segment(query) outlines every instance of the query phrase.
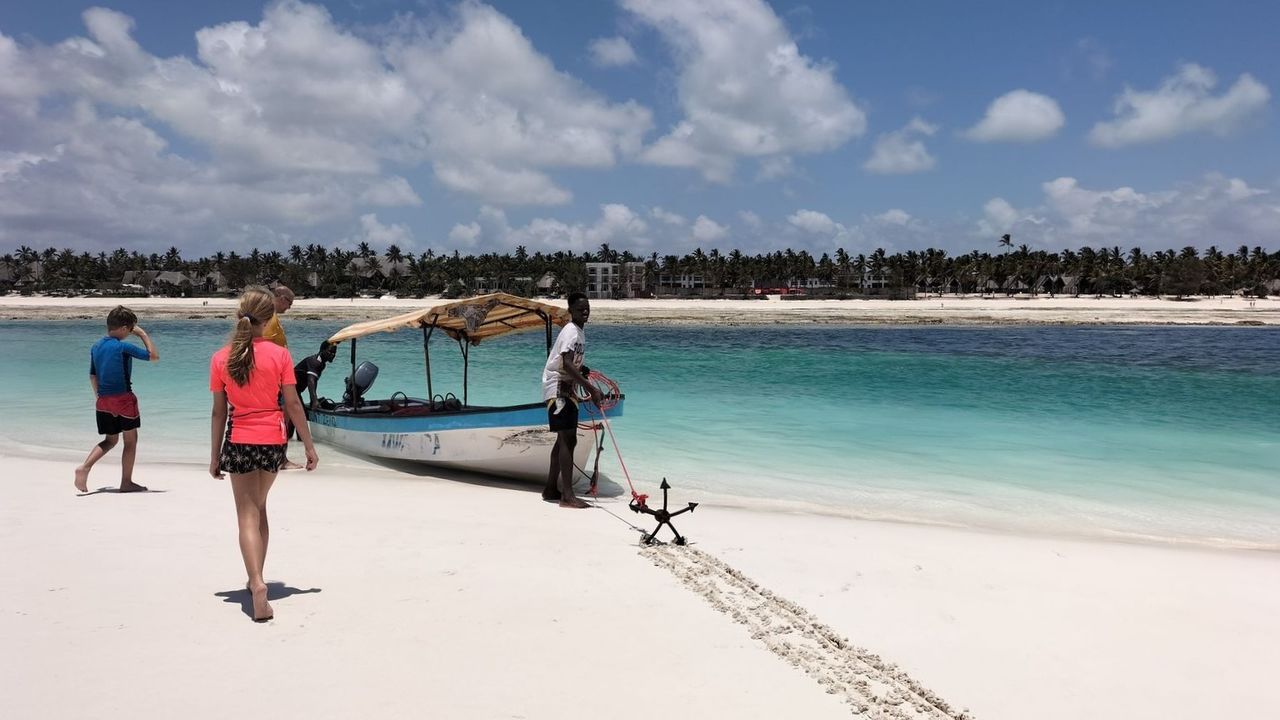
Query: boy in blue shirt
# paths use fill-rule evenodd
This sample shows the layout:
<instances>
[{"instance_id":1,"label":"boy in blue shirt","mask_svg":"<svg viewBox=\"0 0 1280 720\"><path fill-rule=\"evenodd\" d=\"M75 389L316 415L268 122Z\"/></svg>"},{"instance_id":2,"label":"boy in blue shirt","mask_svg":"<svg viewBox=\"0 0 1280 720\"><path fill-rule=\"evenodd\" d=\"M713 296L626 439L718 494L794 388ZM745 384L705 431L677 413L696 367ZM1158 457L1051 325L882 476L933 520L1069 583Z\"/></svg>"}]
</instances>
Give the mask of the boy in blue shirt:
<instances>
[{"instance_id":1,"label":"boy in blue shirt","mask_svg":"<svg viewBox=\"0 0 1280 720\"><path fill-rule=\"evenodd\" d=\"M107 316L107 335L95 343L90 350L90 382L97 397L96 410L98 432L106 437L94 447L84 462L75 472L75 487L80 493L88 492L87 479L92 466L115 446L123 434L124 440L120 492L140 492L148 489L131 481L136 454L137 432L140 422L137 400L131 389L131 371L133 358L156 363L160 356L146 332L138 326L136 314L124 306L117 306ZM145 348L124 341L131 335L139 337Z\"/></svg>"}]
</instances>

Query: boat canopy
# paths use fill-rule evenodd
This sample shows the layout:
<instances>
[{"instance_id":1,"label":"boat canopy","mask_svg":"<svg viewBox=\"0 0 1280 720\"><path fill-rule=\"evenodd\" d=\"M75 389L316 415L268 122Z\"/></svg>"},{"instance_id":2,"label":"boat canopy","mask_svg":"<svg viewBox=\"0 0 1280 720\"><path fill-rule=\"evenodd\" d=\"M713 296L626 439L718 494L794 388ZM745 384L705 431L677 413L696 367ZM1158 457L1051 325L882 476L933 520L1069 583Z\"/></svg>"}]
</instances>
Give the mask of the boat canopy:
<instances>
[{"instance_id":1,"label":"boat canopy","mask_svg":"<svg viewBox=\"0 0 1280 720\"><path fill-rule=\"evenodd\" d=\"M561 327L570 321L569 311L564 308L504 293L493 293L441 304L427 309L416 310L388 318L355 323L333 334L328 340L334 344L381 332L394 332L407 329L439 328L456 340L476 344L485 339L509 333L538 328L549 328L549 322Z\"/></svg>"}]
</instances>

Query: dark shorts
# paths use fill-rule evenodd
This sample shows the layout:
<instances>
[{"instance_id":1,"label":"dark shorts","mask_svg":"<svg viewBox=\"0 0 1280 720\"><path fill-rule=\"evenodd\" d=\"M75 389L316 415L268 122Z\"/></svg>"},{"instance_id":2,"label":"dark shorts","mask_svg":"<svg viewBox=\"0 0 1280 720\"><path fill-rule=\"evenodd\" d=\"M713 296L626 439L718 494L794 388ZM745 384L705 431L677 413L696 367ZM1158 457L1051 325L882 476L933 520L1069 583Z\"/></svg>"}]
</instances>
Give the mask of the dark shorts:
<instances>
[{"instance_id":1,"label":"dark shorts","mask_svg":"<svg viewBox=\"0 0 1280 720\"><path fill-rule=\"evenodd\" d=\"M261 445L234 443L226 440L223 444L219 460L219 467L222 472L234 474L244 474L261 470L269 472L278 472L280 467L284 462L286 445Z\"/></svg>"},{"instance_id":2,"label":"dark shorts","mask_svg":"<svg viewBox=\"0 0 1280 720\"><path fill-rule=\"evenodd\" d=\"M104 435L116 435L129 430L140 428L140 415L136 396L131 391L121 394L99 397L96 403L96 416L98 433Z\"/></svg>"},{"instance_id":3,"label":"dark shorts","mask_svg":"<svg viewBox=\"0 0 1280 720\"><path fill-rule=\"evenodd\" d=\"M550 430L554 431L571 430L577 429L579 415L577 403L571 399L564 398L557 400L548 400L547 405ZM556 403L562 400L563 404L559 412L555 412Z\"/></svg>"}]
</instances>

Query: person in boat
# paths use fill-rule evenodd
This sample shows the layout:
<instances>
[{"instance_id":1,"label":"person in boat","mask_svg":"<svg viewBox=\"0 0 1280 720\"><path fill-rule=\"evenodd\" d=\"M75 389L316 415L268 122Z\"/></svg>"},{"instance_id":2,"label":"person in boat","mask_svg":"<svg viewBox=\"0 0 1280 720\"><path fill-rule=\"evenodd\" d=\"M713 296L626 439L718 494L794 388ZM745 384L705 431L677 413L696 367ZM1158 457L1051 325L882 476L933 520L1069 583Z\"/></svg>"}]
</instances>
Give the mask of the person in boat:
<instances>
[{"instance_id":1,"label":"person in boat","mask_svg":"<svg viewBox=\"0 0 1280 720\"><path fill-rule=\"evenodd\" d=\"M305 389L309 394L309 408L315 409L317 402L317 384L327 365L335 360L337 351L337 345L326 340L322 342L319 352L305 358L294 367L297 391L300 397Z\"/></svg>"},{"instance_id":2,"label":"person in boat","mask_svg":"<svg viewBox=\"0 0 1280 720\"><path fill-rule=\"evenodd\" d=\"M578 421L578 402L575 391L577 387L583 388L593 402L600 404L603 394L589 382L584 371L585 339L584 327L590 316L589 301L584 293L574 291L568 298L571 321L561 329L549 355L543 374L543 398L547 405L550 430L556 433L556 440L551 452L548 479L542 495L545 500L558 501L561 507L584 508L590 506L574 494L573 486L574 470L574 453L577 441Z\"/></svg>"},{"instance_id":3,"label":"person in boat","mask_svg":"<svg viewBox=\"0 0 1280 720\"><path fill-rule=\"evenodd\" d=\"M159 361L159 354L149 336L137 323L136 313L123 306L118 306L109 312L106 320L107 334L90 348L90 382L96 397L96 416L98 432L105 437L92 448L85 460L75 471L74 486L81 493L88 492L87 479L94 464L108 453L124 436L120 492L140 492L148 489L132 481L140 416L137 399L132 391L131 380L132 359L154 362ZM136 336L143 342L143 347L125 341L131 335Z\"/></svg>"},{"instance_id":4,"label":"person in boat","mask_svg":"<svg viewBox=\"0 0 1280 720\"><path fill-rule=\"evenodd\" d=\"M314 470L319 462L295 385L292 360L287 350L265 338L264 333L275 313L273 292L263 287L249 287L242 294L234 333L229 344L216 352L210 361L210 387L213 397L209 474L218 480L229 474L239 524L239 543L248 578L247 589L251 592L254 621L266 621L273 617L263 573L269 538L267 496L285 460L285 412L294 422L305 448L307 471ZM286 410L282 413L278 399L283 394ZM230 413L230 432L224 434Z\"/></svg>"}]
</instances>

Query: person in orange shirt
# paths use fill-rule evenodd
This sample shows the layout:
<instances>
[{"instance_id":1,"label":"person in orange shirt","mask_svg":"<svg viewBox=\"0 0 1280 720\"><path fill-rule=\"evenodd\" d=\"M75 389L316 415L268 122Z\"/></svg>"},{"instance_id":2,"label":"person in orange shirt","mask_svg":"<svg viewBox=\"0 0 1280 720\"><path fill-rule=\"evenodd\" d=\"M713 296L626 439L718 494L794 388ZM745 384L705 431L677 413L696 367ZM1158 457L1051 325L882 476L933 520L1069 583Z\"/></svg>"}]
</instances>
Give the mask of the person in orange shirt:
<instances>
[{"instance_id":1,"label":"person in orange shirt","mask_svg":"<svg viewBox=\"0 0 1280 720\"><path fill-rule=\"evenodd\" d=\"M248 577L247 589L252 593L254 621L264 622L273 618L263 574L269 538L267 496L286 457L285 413L293 419L305 448L307 471L314 470L319 462L295 385L292 359L286 349L264 338L264 331L275 315L274 294L264 287L249 287L242 294L235 331L230 343L214 353L210 363L210 387L213 397L209 474L218 480L229 474L238 518L240 549ZM282 413L279 398L283 395L285 408Z\"/></svg>"}]
</instances>

